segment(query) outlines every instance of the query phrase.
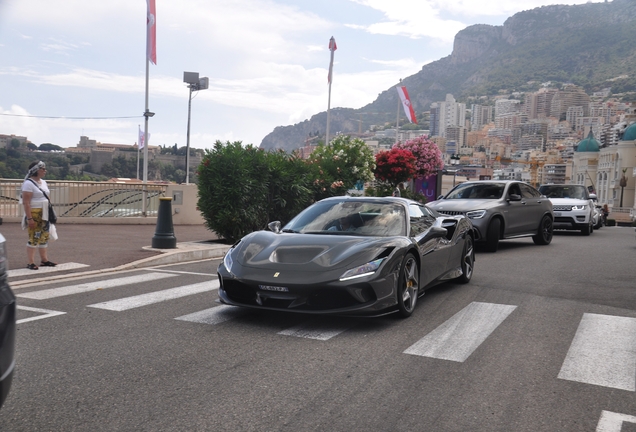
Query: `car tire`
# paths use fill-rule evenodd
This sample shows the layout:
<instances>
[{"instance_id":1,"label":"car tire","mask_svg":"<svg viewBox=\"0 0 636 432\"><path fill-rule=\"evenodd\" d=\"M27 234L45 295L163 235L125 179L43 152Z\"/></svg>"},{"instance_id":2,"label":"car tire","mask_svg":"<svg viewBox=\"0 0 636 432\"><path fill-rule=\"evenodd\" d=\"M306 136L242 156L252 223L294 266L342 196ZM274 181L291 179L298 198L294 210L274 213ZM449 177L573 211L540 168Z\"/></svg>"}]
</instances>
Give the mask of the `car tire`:
<instances>
[{"instance_id":1,"label":"car tire","mask_svg":"<svg viewBox=\"0 0 636 432\"><path fill-rule=\"evenodd\" d=\"M581 230L581 234L584 236L589 236L591 233L591 225L587 224L589 225L585 225Z\"/></svg>"},{"instance_id":2,"label":"car tire","mask_svg":"<svg viewBox=\"0 0 636 432\"><path fill-rule=\"evenodd\" d=\"M397 295L397 302L400 315L404 318L411 316L416 305L419 293L419 271L416 259L412 253L408 253L404 258L400 267L400 271L398 280Z\"/></svg>"},{"instance_id":3,"label":"car tire","mask_svg":"<svg viewBox=\"0 0 636 432\"><path fill-rule=\"evenodd\" d=\"M462 272L462 275L457 278L457 281L461 283L469 283L472 278L473 273L474 269L475 257L474 245L472 237L470 235L466 235L466 238L464 242L464 246L461 258L461 262L460 264Z\"/></svg>"},{"instance_id":4,"label":"car tire","mask_svg":"<svg viewBox=\"0 0 636 432\"><path fill-rule=\"evenodd\" d=\"M551 218L546 214L542 219L539 226L538 231L536 235L532 237L534 243L538 245L547 245L551 243L553 236L553 223Z\"/></svg>"},{"instance_id":5,"label":"car tire","mask_svg":"<svg viewBox=\"0 0 636 432\"><path fill-rule=\"evenodd\" d=\"M498 244L500 235L501 221L499 218L494 218L489 224L486 236L485 250L489 252L496 252L498 248Z\"/></svg>"}]
</instances>

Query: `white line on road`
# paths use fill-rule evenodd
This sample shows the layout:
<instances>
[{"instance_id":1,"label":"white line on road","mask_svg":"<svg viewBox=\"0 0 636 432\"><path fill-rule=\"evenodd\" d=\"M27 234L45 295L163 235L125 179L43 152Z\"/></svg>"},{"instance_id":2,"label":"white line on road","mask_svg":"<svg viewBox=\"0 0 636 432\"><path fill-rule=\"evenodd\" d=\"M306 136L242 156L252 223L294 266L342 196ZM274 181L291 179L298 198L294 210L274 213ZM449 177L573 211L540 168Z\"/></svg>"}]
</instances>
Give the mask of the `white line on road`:
<instances>
[{"instance_id":1,"label":"white line on road","mask_svg":"<svg viewBox=\"0 0 636 432\"><path fill-rule=\"evenodd\" d=\"M517 306L477 302L473 302L467 306L423 338L407 349L403 353L459 362L464 362L508 316Z\"/></svg>"},{"instance_id":2,"label":"white line on road","mask_svg":"<svg viewBox=\"0 0 636 432\"><path fill-rule=\"evenodd\" d=\"M585 313L581 321L558 376L561 379L631 391L636 391L636 318Z\"/></svg>"},{"instance_id":3,"label":"white line on road","mask_svg":"<svg viewBox=\"0 0 636 432\"><path fill-rule=\"evenodd\" d=\"M632 423L636 423L636 417L631 415L622 414L608 411L603 411L595 432L621 432L623 422Z\"/></svg>"},{"instance_id":4,"label":"white line on road","mask_svg":"<svg viewBox=\"0 0 636 432\"><path fill-rule=\"evenodd\" d=\"M18 294L17 297L41 300L48 299L70 295L104 289L145 282L177 276L173 274L163 273L151 273L107 280L69 286Z\"/></svg>"},{"instance_id":5,"label":"white line on road","mask_svg":"<svg viewBox=\"0 0 636 432\"><path fill-rule=\"evenodd\" d=\"M222 305L176 318L174 319L178 320L192 322L203 324L216 325L244 315L249 312L245 309L227 305Z\"/></svg>"},{"instance_id":6,"label":"white line on road","mask_svg":"<svg viewBox=\"0 0 636 432\"><path fill-rule=\"evenodd\" d=\"M66 312L55 311L51 310L36 308L18 305L16 309L24 310L32 312L37 312L45 315L40 315L28 318L17 320L15 324L22 324L22 323L34 321L61 315L66 314Z\"/></svg>"},{"instance_id":7,"label":"white line on road","mask_svg":"<svg viewBox=\"0 0 636 432\"><path fill-rule=\"evenodd\" d=\"M190 285L130 297L89 305L87 307L116 311L123 311L162 302L218 289L219 285L218 280L213 280Z\"/></svg>"},{"instance_id":8,"label":"white line on road","mask_svg":"<svg viewBox=\"0 0 636 432\"><path fill-rule=\"evenodd\" d=\"M304 323L279 332L278 334L282 335L326 341L351 328L351 325L346 325L340 322L332 322L330 323L313 321L308 323Z\"/></svg>"}]
</instances>

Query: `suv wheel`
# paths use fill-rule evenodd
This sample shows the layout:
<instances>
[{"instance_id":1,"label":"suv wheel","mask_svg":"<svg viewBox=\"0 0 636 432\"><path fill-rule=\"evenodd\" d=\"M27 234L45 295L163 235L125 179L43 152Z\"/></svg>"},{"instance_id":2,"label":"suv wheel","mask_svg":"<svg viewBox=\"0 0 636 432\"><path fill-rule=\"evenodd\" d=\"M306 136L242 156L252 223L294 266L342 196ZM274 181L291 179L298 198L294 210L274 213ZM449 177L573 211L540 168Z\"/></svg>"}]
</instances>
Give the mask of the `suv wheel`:
<instances>
[{"instance_id":1,"label":"suv wheel","mask_svg":"<svg viewBox=\"0 0 636 432\"><path fill-rule=\"evenodd\" d=\"M545 215L542 219L539 226L538 231L536 235L532 237L534 243L538 245L546 245L550 244L553 236L553 224L552 220L549 216Z\"/></svg>"},{"instance_id":2,"label":"suv wheel","mask_svg":"<svg viewBox=\"0 0 636 432\"><path fill-rule=\"evenodd\" d=\"M589 236L591 232L591 225L589 224L585 226L581 229L581 234L584 236Z\"/></svg>"}]
</instances>

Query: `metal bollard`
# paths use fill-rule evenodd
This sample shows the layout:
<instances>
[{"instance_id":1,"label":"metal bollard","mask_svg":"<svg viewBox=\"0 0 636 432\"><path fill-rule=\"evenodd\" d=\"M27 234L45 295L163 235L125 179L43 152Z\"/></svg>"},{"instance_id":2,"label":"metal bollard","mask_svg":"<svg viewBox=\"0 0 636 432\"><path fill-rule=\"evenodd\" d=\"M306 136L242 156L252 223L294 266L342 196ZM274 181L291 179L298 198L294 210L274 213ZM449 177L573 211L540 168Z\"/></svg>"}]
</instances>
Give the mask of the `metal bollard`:
<instances>
[{"instance_id":1,"label":"metal bollard","mask_svg":"<svg viewBox=\"0 0 636 432\"><path fill-rule=\"evenodd\" d=\"M152 248L165 249L176 248L176 238L174 234L173 224L172 220L171 197L160 197L157 222L156 227L155 234L152 239Z\"/></svg>"}]
</instances>

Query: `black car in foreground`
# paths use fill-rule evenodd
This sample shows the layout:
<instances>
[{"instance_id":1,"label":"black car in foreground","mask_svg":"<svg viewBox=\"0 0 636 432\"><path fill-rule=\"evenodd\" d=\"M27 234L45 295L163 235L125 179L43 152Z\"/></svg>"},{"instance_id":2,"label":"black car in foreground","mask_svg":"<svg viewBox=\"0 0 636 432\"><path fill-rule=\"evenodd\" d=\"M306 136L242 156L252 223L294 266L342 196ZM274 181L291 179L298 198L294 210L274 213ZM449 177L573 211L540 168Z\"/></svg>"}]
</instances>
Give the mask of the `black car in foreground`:
<instances>
[{"instance_id":1,"label":"black car in foreground","mask_svg":"<svg viewBox=\"0 0 636 432\"><path fill-rule=\"evenodd\" d=\"M270 222L268 231L257 231L246 236L233 245L218 268L220 302L225 304L255 308L315 314L364 315L376 316L398 311L404 318L411 315L418 299L426 289L444 281L453 280L467 284L472 277L475 263L473 229L468 217L442 215L420 203L399 197L352 197L344 196L324 199L308 207L282 228L279 222Z\"/></svg>"},{"instance_id":2,"label":"black car in foreground","mask_svg":"<svg viewBox=\"0 0 636 432\"><path fill-rule=\"evenodd\" d=\"M0 407L2 406L10 390L15 364L15 345L16 323L16 304L15 297L8 283L7 271L8 269L5 238L0 233Z\"/></svg>"}]
</instances>

